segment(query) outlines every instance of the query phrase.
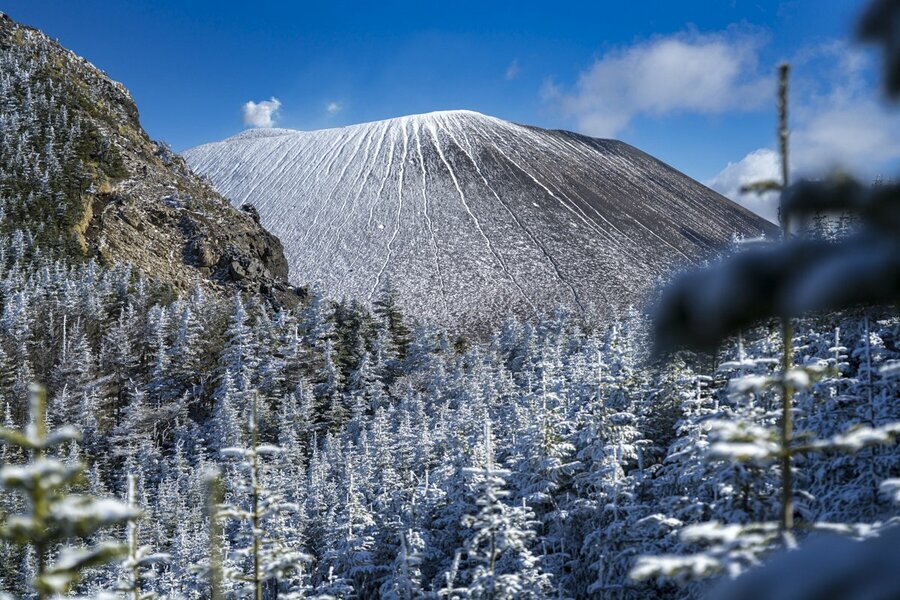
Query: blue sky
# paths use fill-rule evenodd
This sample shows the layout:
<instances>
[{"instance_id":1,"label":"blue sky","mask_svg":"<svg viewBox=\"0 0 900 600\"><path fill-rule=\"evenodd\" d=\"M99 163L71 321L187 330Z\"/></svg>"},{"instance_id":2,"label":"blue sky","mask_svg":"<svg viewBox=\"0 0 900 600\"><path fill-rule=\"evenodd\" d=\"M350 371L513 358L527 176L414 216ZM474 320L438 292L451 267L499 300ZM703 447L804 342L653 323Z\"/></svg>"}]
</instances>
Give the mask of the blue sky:
<instances>
[{"instance_id":1,"label":"blue sky","mask_svg":"<svg viewBox=\"0 0 900 600\"><path fill-rule=\"evenodd\" d=\"M623 139L731 195L741 179L764 175L773 167L773 74L776 63L786 59L795 64L796 170L810 172L835 163L873 172L895 167L900 127L897 116L880 102L877 92L877 56L851 46L853 22L865 3L861 0L748 1L742 0L593 2L283 2L87 0L11 0L3 9L16 19L45 31L125 84L135 96L145 127L153 138L166 140L177 150L232 135L245 128L242 106L276 98L280 104L271 124L300 129L330 127L440 109L465 108L515 121ZM268 124L265 112L256 107L257 124Z\"/></svg>"}]
</instances>

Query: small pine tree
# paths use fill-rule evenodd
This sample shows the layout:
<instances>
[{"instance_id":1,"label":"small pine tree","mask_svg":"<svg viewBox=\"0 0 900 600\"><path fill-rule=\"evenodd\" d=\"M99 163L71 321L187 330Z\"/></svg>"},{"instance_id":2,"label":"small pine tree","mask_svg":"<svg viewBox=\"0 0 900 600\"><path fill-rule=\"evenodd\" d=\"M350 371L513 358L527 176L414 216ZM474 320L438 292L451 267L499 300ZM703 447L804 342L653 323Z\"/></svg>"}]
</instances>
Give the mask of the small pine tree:
<instances>
[{"instance_id":1,"label":"small pine tree","mask_svg":"<svg viewBox=\"0 0 900 600\"><path fill-rule=\"evenodd\" d=\"M472 531L465 544L467 561L472 567L467 588L471 597L495 599L506 598L543 598L552 590L549 574L541 572L539 559L533 555L529 546L535 536L533 513L523 502L522 506L509 506L502 500L510 494L506 490L506 479L511 473L494 465L493 446L490 421L486 421L484 437L485 467L466 469L466 474L475 480L477 513L463 517L462 524Z\"/></svg>"},{"instance_id":2,"label":"small pine tree","mask_svg":"<svg viewBox=\"0 0 900 600\"><path fill-rule=\"evenodd\" d=\"M23 432L0 428L0 440L11 446L30 452L30 461L24 465L4 465L0 471L0 483L5 489L20 493L27 502L26 512L7 517L0 528L0 537L33 550L35 563L33 585L39 599L66 593L79 579L83 570L113 562L125 553L125 547L117 543L105 542L79 548L62 545L53 564L48 561L56 548L74 538L90 538L104 528L135 518L139 515L137 511L113 499L97 499L90 496L67 493L66 488L83 476L84 467L80 464L69 464L47 454L48 450L77 439L80 435L73 427L63 427L48 434L45 421L46 393L42 387L33 384L29 389L31 422Z\"/></svg>"},{"instance_id":3,"label":"small pine tree","mask_svg":"<svg viewBox=\"0 0 900 600\"><path fill-rule=\"evenodd\" d=\"M289 544L276 526L282 513L297 510L296 506L285 502L281 494L268 488L264 481L266 473L264 457L282 453L280 447L260 444L257 420L258 410L258 394L253 391L248 428L249 447L243 448L233 447L221 449L222 455L239 459L239 469L248 476L246 481L235 482L234 489L235 504L218 506L216 518L235 520L240 528L238 537L245 545L234 552L232 558L237 567L223 571L225 578L239 584L238 593L262 600L264 585L269 581L291 593L302 578L303 566L312 559ZM249 565L247 574L242 566L245 558Z\"/></svg>"},{"instance_id":4,"label":"small pine tree","mask_svg":"<svg viewBox=\"0 0 900 600\"><path fill-rule=\"evenodd\" d=\"M137 478L132 474L128 474L127 506L133 514L127 521L126 533L127 557L122 566L124 577L116 590L123 593L131 600L151 600L158 596L152 592L143 593L143 570L155 564L165 563L170 560L170 555L163 553L153 553L149 547L138 545L140 536L138 519L140 512L137 502Z\"/></svg>"}]
</instances>

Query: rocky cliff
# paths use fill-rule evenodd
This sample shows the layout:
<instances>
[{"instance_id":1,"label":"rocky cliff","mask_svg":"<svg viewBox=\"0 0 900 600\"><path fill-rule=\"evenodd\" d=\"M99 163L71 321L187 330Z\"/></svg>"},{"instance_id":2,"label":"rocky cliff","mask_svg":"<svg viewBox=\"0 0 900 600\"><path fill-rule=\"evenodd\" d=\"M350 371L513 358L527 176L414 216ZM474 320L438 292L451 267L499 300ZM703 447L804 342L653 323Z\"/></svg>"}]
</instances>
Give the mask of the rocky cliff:
<instances>
[{"instance_id":1,"label":"rocky cliff","mask_svg":"<svg viewBox=\"0 0 900 600\"><path fill-rule=\"evenodd\" d=\"M291 303L294 294L287 282L288 266L279 239L266 231L253 211L234 208L163 144L151 140L141 127L137 107L125 87L39 31L19 24L0 12L0 231L34 236L42 250L84 257L94 257L103 263L126 262L181 291L197 283L216 290L239 289L267 294L280 301Z\"/></svg>"}]
</instances>

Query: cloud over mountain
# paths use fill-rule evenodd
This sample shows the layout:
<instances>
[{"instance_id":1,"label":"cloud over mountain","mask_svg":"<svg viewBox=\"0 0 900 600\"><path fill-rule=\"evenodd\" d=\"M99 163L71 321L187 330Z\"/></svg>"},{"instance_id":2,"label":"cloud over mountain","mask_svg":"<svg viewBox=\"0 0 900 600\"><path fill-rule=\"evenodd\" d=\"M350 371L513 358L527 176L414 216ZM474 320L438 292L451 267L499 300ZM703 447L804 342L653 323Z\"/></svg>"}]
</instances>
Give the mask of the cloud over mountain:
<instances>
[{"instance_id":1,"label":"cloud over mountain","mask_svg":"<svg viewBox=\"0 0 900 600\"><path fill-rule=\"evenodd\" d=\"M849 171L865 178L894 172L900 157L900 112L881 101L879 90L873 82L874 65L869 54L840 40L805 49L792 59L792 77L790 91L790 120L791 132L789 160L792 177L820 177L835 169ZM764 179L779 179L778 155L771 147L753 149L739 160L731 162L706 183L712 188L770 220L776 219L777 194L740 194L741 185Z\"/></svg>"},{"instance_id":2,"label":"cloud over mountain","mask_svg":"<svg viewBox=\"0 0 900 600\"><path fill-rule=\"evenodd\" d=\"M626 128L634 117L644 114L658 116L679 112L710 114L758 108L771 98L772 91L771 78L759 72L758 50L763 40L762 36L733 29L723 33L705 34L690 32L658 37L631 46L610 50L594 61L590 67L580 73L577 81L571 89L550 82L543 90L544 99L576 123L579 131L593 136L611 137Z\"/></svg>"},{"instance_id":3,"label":"cloud over mountain","mask_svg":"<svg viewBox=\"0 0 900 600\"><path fill-rule=\"evenodd\" d=\"M273 97L269 100L260 102L248 101L242 106L243 120L244 124L250 126L260 128L268 128L274 126L282 103L277 98Z\"/></svg>"}]
</instances>

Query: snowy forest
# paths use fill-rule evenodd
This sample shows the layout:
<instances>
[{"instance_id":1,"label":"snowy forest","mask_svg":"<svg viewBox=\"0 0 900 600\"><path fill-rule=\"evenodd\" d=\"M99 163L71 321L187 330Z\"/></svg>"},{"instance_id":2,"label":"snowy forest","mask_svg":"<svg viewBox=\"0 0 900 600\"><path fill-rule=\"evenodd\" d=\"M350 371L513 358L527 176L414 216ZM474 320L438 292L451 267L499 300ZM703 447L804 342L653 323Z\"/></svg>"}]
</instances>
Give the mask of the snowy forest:
<instances>
[{"instance_id":1,"label":"snowy forest","mask_svg":"<svg viewBox=\"0 0 900 600\"><path fill-rule=\"evenodd\" d=\"M590 325L561 310L531 322L509 318L485 339L461 339L402 312L388 281L371 306L327 298L312 285L296 308L277 305L258 293L212 293L199 286L185 295L128 266L72 258L69 245L53 244L72 217L65 209L99 171L113 178L122 167L92 125L69 116L54 85L27 81L28 73L6 58L0 77L0 255L0 589L4 598L100 597L144 598L695 598L822 531L861 541L876 538L899 521L900 488L900 317L892 303L810 311L787 327L770 314L738 327L715 350L654 353L654 329L644 312ZM842 252L859 227L847 219L817 219L797 236ZM896 211L897 186L884 185L871 192ZM896 249L897 216L886 222L889 258ZM794 430L784 438L785 413Z\"/></svg>"},{"instance_id":2,"label":"snowy forest","mask_svg":"<svg viewBox=\"0 0 900 600\"><path fill-rule=\"evenodd\" d=\"M776 420L777 393L765 380L777 367L777 327L749 329L713 356L682 354L667 362L651 362L639 317L587 332L562 313L530 325L509 320L488 343L458 349L441 333L422 326L407 330L386 289L372 313L312 294L300 311L274 310L254 299L205 297L201 292L171 301L146 278L123 268L110 269L43 259L19 236L4 259L0 370L6 431L23 430L29 422L29 382L47 382L46 428L63 434L3 447L4 485L29 490L28 476L39 478L60 536L42 550L55 555L62 540L88 526L88 541L133 539L131 560L86 569L75 590L88 595L129 583L143 597L152 591L166 597L210 598L210 556L221 556L221 593L238 593L260 579L267 597L601 597L693 596L706 585L694 576L737 572L760 561L774 532L762 530L750 543L724 531L706 548L702 536L684 537L686 527L712 523L749 524L777 519L779 470L750 438ZM898 420L900 318L890 313L852 312L803 319L792 338L797 359L813 381L796 395L796 429L833 442L835 452L805 456L795 464L797 526L822 522L856 536L873 535L897 517L888 478L897 475L898 448L873 446L897 431L883 426ZM32 577L55 586L32 545L16 543L36 513L23 496L4 492L1 506L8 517L2 559L3 587L17 597L28 597ZM628 577L639 557L704 552L703 568L668 579ZM76 491L84 499L121 499L122 505L65 504ZM217 480L223 506L209 508ZM64 493L57 476L72 484ZM46 447L39 460L28 453Z\"/></svg>"}]
</instances>

